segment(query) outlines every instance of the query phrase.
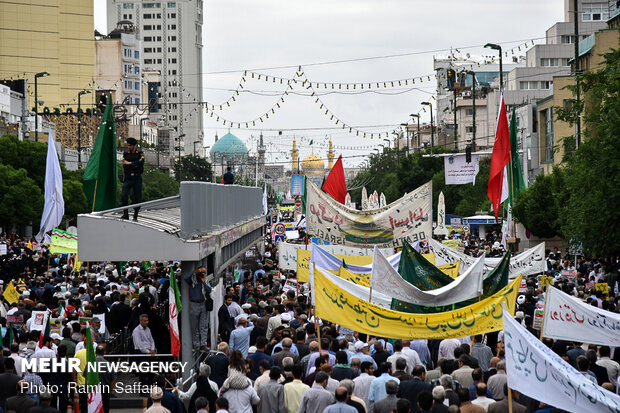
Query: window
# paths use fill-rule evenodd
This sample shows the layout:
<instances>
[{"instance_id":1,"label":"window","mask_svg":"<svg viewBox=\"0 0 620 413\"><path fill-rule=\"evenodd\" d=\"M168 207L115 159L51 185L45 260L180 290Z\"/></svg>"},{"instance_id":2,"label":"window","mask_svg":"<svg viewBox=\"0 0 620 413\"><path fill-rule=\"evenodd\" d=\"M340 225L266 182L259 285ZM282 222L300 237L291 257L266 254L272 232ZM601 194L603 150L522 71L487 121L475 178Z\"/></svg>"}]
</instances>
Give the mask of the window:
<instances>
[{"instance_id":1,"label":"window","mask_svg":"<svg viewBox=\"0 0 620 413\"><path fill-rule=\"evenodd\" d=\"M162 63L162 59L157 59L157 63L160 64Z\"/></svg>"},{"instance_id":2,"label":"window","mask_svg":"<svg viewBox=\"0 0 620 413\"><path fill-rule=\"evenodd\" d=\"M145 3L147 4L143 4L143 8L147 9L154 8L161 8L161 4L159 3Z\"/></svg>"},{"instance_id":3,"label":"window","mask_svg":"<svg viewBox=\"0 0 620 413\"><path fill-rule=\"evenodd\" d=\"M574 43L574 36L570 35L562 35L561 38L561 43L564 44L570 44Z\"/></svg>"},{"instance_id":4,"label":"window","mask_svg":"<svg viewBox=\"0 0 620 413\"><path fill-rule=\"evenodd\" d=\"M134 67L134 74L138 75L140 72L140 67L136 65Z\"/></svg>"},{"instance_id":5,"label":"window","mask_svg":"<svg viewBox=\"0 0 620 413\"><path fill-rule=\"evenodd\" d=\"M129 14L123 14L123 19L126 20L131 20L133 19L133 15L131 13Z\"/></svg>"},{"instance_id":6,"label":"window","mask_svg":"<svg viewBox=\"0 0 620 413\"><path fill-rule=\"evenodd\" d=\"M553 161L554 157L554 136L553 113L553 106L545 111L546 117L545 115L546 120L545 131L545 146L546 158L544 158L548 161Z\"/></svg>"},{"instance_id":7,"label":"window","mask_svg":"<svg viewBox=\"0 0 620 413\"><path fill-rule=\"evenodd\" d=\"M144 19L150 19L152 18L152 14L148 13L144 13L143 16Z\"/></svg>"},{"instance_id":8,"label":"window","mask_svg":"<svg viewBox=\"0 0 620 413\"><path fill-rule=\"evenodd\" d=\"M124 3L123 5L123 9L133 9L134 7L133 3Z\"/></svg>"},{"instance_id":9,"label":"window","mask_svg":"<svg viewBox=\"0 0 620 413\"><path fill-rule=\"evenodd\" d=\"M145 36L144 39L145 42L149 42L153 40L154 39L150 36Z\"/></svg>"},{"instance_id":10,"label":"window","mask_svg":"<svg viewBox=\"0 0 620 413\"><path fill-rule=\"evenodd\" d=\"M168 63L172 64L176 64L177 63L177 59L175 58L170 58L172 59L168 59Z\"/></svg>"},{"instance_id":11,"label":"window","mask_svg":"<svg viewBox=\"0 0 620 413\"><path fill-rule=\"evenodd\" d=\"M176 41L176 36L168 36L168 41Z\"/></svg>"},{"instance_id":12,"label":"window","mask_svg":"<svg viewBox=\"0 0 620 413\"><path fill-rule=\"evenodd\" d=\"M168 26L168 30L176 30L176 24L171 24L169 25Z\"/></svg>"},{"instance_id":13,"label":"window","mask_svg":"<svg viewBox=\"0 0 620 413\"><path fill-rule=\"evenodd\" d=\"M161 36L157 36L156 39L159 43L160 42L162 41L162 37Z\"/></svg>"},{"instance_id":14,"label":"window","mask_svg":"<svg viewBox=\"0 0 620 413\"><path fill-rule=\"evenodd\" d=\"M466 126L466 133L473 133L473 128L474 130L473 126Z\"/></svg>"},{"instance_id":15,"label":"window","mask_svg":"<svg viewBox=\"0 0 620 413\"><path fill-rule=\"evenodd\" d=\"M162 49L161 47L158 47L157 50L158 53L161 53Z\"/></svg>"},{"instance_id":16,"label":"window","mask_svg":"<svg viewBox=\"0 0 620 413\"><path fill-rule=\"evenodd\" d=\"M161 30L161 25L158 25L156 26L157 30ZM155 26L154 27L155 29Z\"/></svg>"},{"instance_id":17,"label":"window","mask_svg":"<svg viewBox=\"0 0 620 413\"><path fill-rule=\"evenodd\" d=\"M177 70L169 70L168 73L170 75L175 75L177 74Z\"/></svg>"},{"instance_id":18,"label":"window","mask_svg":"<svg viewBox=\"0 0 620 413\"><path fill-rule=\"evenodd\" d=\"M153 48L144 48L144 52L147 53L151 53L153 50Z\"/></svg>"},{"instance_id":19,"label":"window","mask_svg":"<svg viewBox=\"0 0 620 413\"><path fill-rule=\"evenodd\" d=\"M151 64L153 63L153 59L145 59L144 62L145 65Z\"/></svg>"},{"instance_id":20,"label":"window","mask_svg":"<svg viewBox=\"0 0 620 413\"><path fill-rule=\"evenodd\" d=\"M152 30L152 25L144 25L143 28L143 30Z\"/></svg>"},{"instance_id":21,"label":"window","mask_svg":"<svg viewBox=\"0 0 620 413\"><path fill-rule=\"evenodd\" d=\"M473 116L473 108L467 108L466 111L466 116Z\"/></svg>"},{"instance_id":22,"label":"window","mask_svg":"<svg viewBox=\"0 0 620 413\"><path fill-rule=\"evenodd\" d=\"M168 52L171 52L176 53L177 49L176 47L169 47L168 50Z\"/></svg>"},{"instance_id":23,"label":"window","mask_svg":"<svg viewBox=\"0 0 620 413\"><path fill-rule=\"evenodd\" d=\"M134 89L136 90L140 90L140 83L139 81L135 81L134 84Z\"/></svg>"},{"instance_id":24,"label":"window","mask_svg":"<svg viewBox=\"0 0 620 413\"><path fill-rule=\"evenodd\" d=\"M168 2L167 5L168 8L174 8L176 7L176 3L172 2Z\"/></svg>"},{"instance_id":25,"label":"window","mask_svg":"<svg viewBox=\"0 0 620 413\"><path fill-rule=\"evenodd\" d=\"M534 90L538 89L538 82L536 81L521 81L520 84L520 89L523 90Z\"/></svg>"},{"instance_id":26,"label":"window","mask_svg":"<svg viewBox=\"0 0 620 413\"><path fill-rule=\"evenodd\" d=\"M137 50L135 50L134 53L134 59L139 59L140 57L139 51Z\"/></svg>"},{"instance_id":27,"label":"window","mask_svg":"<svg viewBox=\"0 0 620 413\"><path fill-rule=\"evenodd\" d=\"M540 84L540 89L547 90L551 89L552 83L552 81L541 81Z\"/></svg>"},{"instance_id":28,"label":"window","mask_svg":"<svg viewBox=\"0 0 620 413\"><path fill-rule=\"evenodd\" d=\"M140 100L139 97L136 97L134 101L135 104L140 104Z\"/></svg>"},{"instance_id":29,"label":"window","mask_svg":"<svg viewBox=\"0 0 620 413\"><path fill-rule=\"evenodd\" d=\"M583 7L582 14L582 21L605 21L609 19L609 8L607 4L603 3L593 3L588 5L591 7Z\"/></svg>"},{"instance_id":30,"label":"window","mask_svg":"<svg viewBox=\"0 0 620 413\"><path fill-rule=\"evenodd\" d=\"M168 13L168 18L173 19L177 18L176 17L176 13Z\"/></svg>"}]
</instances>

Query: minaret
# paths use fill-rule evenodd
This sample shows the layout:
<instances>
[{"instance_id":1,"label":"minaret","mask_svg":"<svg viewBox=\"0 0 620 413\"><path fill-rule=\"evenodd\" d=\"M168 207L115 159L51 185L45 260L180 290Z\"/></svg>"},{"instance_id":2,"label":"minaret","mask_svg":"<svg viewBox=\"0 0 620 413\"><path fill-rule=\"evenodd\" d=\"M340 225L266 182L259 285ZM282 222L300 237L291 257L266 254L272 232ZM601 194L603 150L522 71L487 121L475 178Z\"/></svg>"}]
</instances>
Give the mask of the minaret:
<instances>
[{"instance_id":1,"label":"minaret","mask_svg":"<svg viewBox=\"0 0 620 413\"><path fill-rule=\"evenodd\" d=\"M264 145L262 132L260 135L258 150L258 172L259 176L264 177L264 173L265 157L266 148Z\"/></svg>"},{"instance_id":2,"label":"minaret","mask_svg":"<svg viewBox=\"0 0 620 413\"><path fill-rule=\"evenodd\" d=\"M293 143L293 147L291 153L292 162L291 166L293 173L295 173L299 172L299 164L298 162L299 152L296 145L296 141L294 137Z\"/></svg>"},{"instance_id":3,"label":"minaret","mask_svg":"<svg viewBox=\"0 0 620 413\"><path fill-rule=\"evenodd\" d=\"M332 141L330 137L328 152L327 151L328 167L327 167L330 171L332 168L334 163L334 159L335 153L332 146Z\"/></svg>"}]
</instances>

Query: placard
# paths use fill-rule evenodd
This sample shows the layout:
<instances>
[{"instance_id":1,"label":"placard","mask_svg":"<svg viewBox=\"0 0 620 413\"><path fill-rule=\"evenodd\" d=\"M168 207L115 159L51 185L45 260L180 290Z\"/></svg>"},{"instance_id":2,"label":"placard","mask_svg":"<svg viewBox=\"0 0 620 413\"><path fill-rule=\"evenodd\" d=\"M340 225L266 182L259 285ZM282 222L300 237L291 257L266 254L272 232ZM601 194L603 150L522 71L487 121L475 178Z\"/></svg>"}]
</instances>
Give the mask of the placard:
<instances>
[{"instance_id":1,"label":"placard","mask_svg":"<svg viewBox=\"0 0 620 413\"><path fill-rule=\"evenodd\" d=\"M8 248L7 244L0 244L0 255L7 255L8 251Z\"/></svg>"},{"instance_id":2,"label":"placard","mask_svg":"<svg viewBox=\"0 0 620 413\"><path fill-rule=\"evenodd\" d=\"M608 295L609 293L609 287L607 283L596 283L595 286L595 291L600 291L604 293L602 294Z\"/></svg>"},{"instance_id":3,"label":"placard","mask_svg":"<svg viewBox=\"0 0 620 413\"><path fill-rule=\"evenodd\" d=\"M577 271L573 270L562 270L561 272L561 276L566 277L564 278L572 279L576 278L577 274Z\"/></svg>"},{"instance_id":4,"label":"placard","mask_svg":"<svg viewBox=\"0 0 620 413\"><path fill-rule=\"evenodd\" d=\"M475 184L475 180L479 169L479 165L480 155L471 155L471 162L467 163L465 155L458 155L456 156L444 157L445 181L446 185Z\"/></svg>"},{"instance_id":5,"label":"placard","mask_svg":"<svg viewBox=\"0 0 620 413\"><path fill-rule=\"evenodd\" d=\"M6 320L7 318L7 327L10 328L14 328L19 329L25 324L23 315L7 315Z\"/></svg>"},{"instance_id":6,"label":"placard","mask_svg":"<svg viewBox=\"0 0 620 413\"><path fill-rule=\"evenodd\" d=\"M524 293L528 291L526 279L524 279L526 278L522 279L521 284L519 288L519 292L522 293Z\"/></svg>"},{"instance_id":7,"label":"placard","mask_svg":"<svg viewBox=\"0 0 620 413\"><path fill-rule=\"evenodd\" d=\"M297 291L298 287L298 283L297 280L289 279L287 279L283 287L283 292L287 292L290 290Z\"/></svg>"},{"instance_id":8,"label":"placard","mask_svg":"<svg viewBox=\"0 0 620 413\"><path fill-rule=\"evenodd\" d=\"M539 283L540 287L545 287L548 285L553 285L553 277L544 276L540 276L542 277L539 277Z\"/></svg>"},{"instance_id":9,"label":"placard","mask_svg":"<svg viewBox=\"0 0 620 413\"><path fill-rule=\"evenodd\" d=\"M542 326L542 322L544 317L544 311L540 309L536 309L534 313L533 326L534 329L540 330Z\"/></svg>"},{"instance_id":10,"label":"placard","mask_svg":"<svg viewBox=\"0 0 620 413\"><path fill-rule=\"evenodd\" d=\"M44 331L46 326L48 314L47 311L33 311L31 316L33 321L32 322L30 326L30 330Z\"/></svg>"}]
</instances>

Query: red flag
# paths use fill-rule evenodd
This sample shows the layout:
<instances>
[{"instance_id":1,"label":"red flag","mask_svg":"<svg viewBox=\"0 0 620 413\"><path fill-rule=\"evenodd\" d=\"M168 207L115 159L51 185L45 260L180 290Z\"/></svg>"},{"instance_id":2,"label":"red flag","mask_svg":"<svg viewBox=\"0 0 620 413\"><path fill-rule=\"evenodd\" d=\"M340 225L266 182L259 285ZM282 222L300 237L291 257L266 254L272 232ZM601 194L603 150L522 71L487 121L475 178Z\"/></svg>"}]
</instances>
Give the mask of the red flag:
<instances>
[{"instance_id":1,"label":"red flag","mask_svg":"<svg viewBox=\"0 0 620 413\"><path fill-rule=\"evenodd\" d=\"M347 190L343 166L341 161L342 156L340 155L337 161L334 165L332 169L322 185L322 190L328 193L336 200L342 204L344 204Z\"/></svg>"},{"instance_id":2,"label":"red flag","mask_svg":"<svg viewBox=\"0 0 620 413\"><path fill-rule=\"evenodd\" d=\"M222 177L221 184L225 184L223 175Z\"/></svg>"},{"instance_id":3,"label":"red flag","mask_svg":"<svg viewBox=\"0 0 620 413\"><path fill-rule=\"evenodd\" d=\"M498 221L498 213L500 204L508 197L508 188L505 167L509 163L511 154L510 151L510 137L506 110L503 95L502 93L500 100L500 105L497 122L496 135L492 154L487 195L491 202L495 214L496 222Z\"/></svg>"}]
</instances>

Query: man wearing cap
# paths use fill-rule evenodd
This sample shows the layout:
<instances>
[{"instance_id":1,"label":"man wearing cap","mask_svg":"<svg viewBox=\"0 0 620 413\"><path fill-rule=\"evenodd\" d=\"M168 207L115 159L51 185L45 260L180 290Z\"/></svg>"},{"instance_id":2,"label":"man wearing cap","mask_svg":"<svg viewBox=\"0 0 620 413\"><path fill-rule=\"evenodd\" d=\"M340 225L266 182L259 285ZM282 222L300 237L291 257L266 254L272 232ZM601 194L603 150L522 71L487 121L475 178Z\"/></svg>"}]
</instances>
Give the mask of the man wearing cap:
<instances>
[{"instance_id":1,"label":"man wearing cap","mask_svg":"<svg viewBox=\"0 0 620 413\"><path fill-rule=\"evenodd\" d=\"M164 393L161 387L153 387L150 394L150 397L153 403L149 408L145 410L145 413L170 413L170 410L162 406L161 402L164 396Z\"/></svg>"},{"instance_id":2,"label":"man wearing cap","mask_svg":"<svg viewBox=\"0 0 620 413\"><path fill-rule=\"evenodd\" d=\"M236 329L231 332L229 344L230 346L230 351L238 350L242 353L244 357L247 357L248 350L250 345L250 335L254 327L253 323L246 318L242 317L238 321Z\"/></svg>"},{"instance_id":3,"label":"man wearing cap","mask_svg":"<svg viewBox=\"0 0 620 413\"><path fill-rule=\"evenodd\" d=\"M128 206L130 192L132 192L132 204L137 204L142 202L142 176L145 160L143 152L136 148L137 140L131 137L127 139L128 150L123 153L122 165L123 163L124 177L121 198L122 206ZM136 207L134 210L133 220L137 221L138 214L140 207ZM129 219L128 209L124 209L122 219Z\"/></svg>"}]
</instances>

